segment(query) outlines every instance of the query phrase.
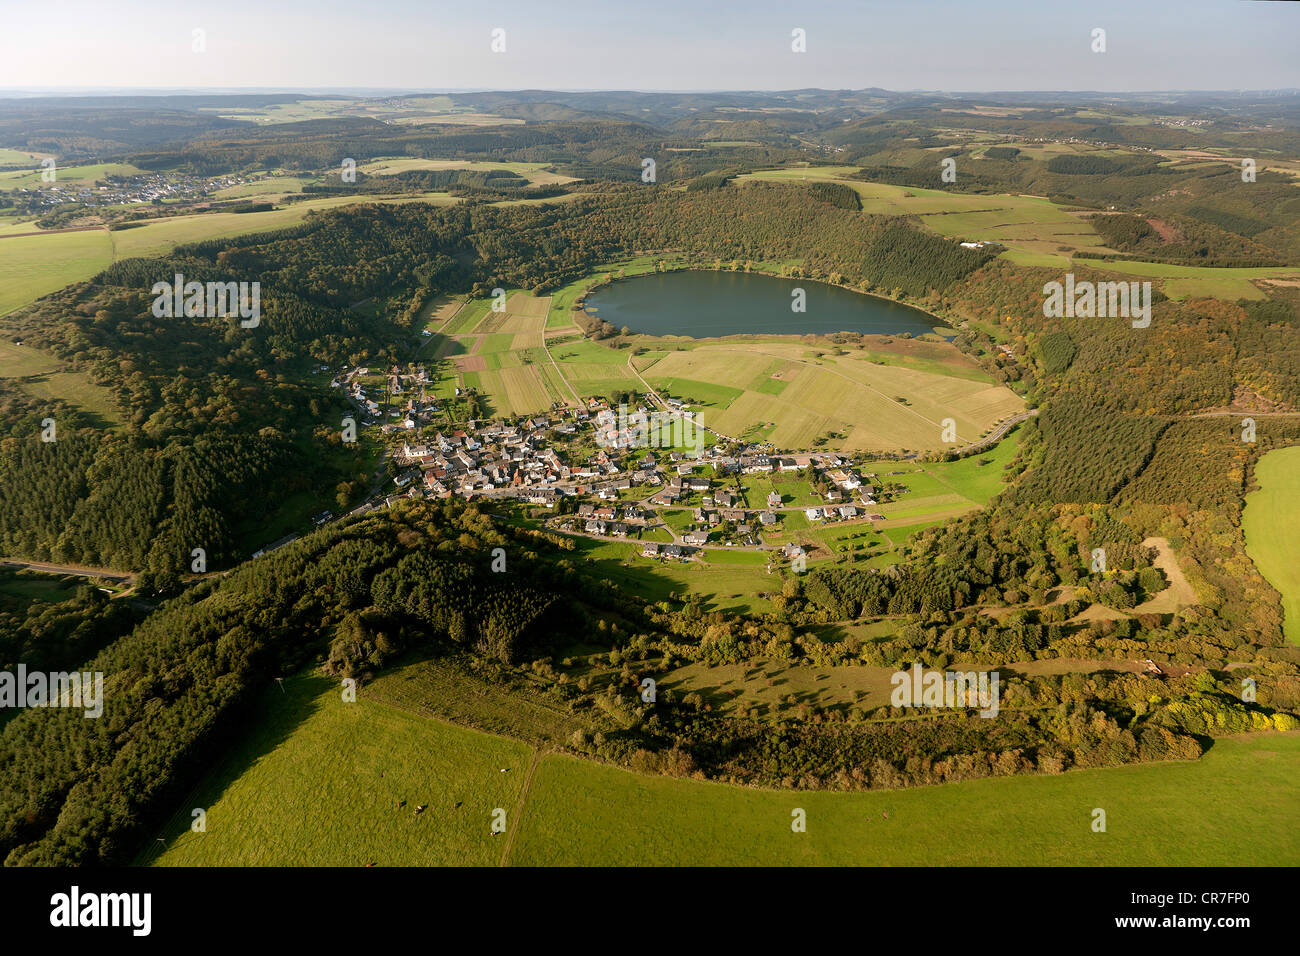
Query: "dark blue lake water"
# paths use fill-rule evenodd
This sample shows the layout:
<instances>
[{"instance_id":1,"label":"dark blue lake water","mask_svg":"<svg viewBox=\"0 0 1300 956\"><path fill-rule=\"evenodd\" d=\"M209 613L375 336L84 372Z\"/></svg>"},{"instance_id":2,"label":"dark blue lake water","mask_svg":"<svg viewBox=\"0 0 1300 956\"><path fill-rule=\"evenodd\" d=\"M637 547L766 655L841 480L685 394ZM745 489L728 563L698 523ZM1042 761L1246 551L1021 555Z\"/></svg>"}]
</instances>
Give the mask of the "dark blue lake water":
<instances>
[{"instance_id":1,"label":"dark blue lake water","mask_svg":"<svg viewBox=\"0 0 1300 956\"><path fill-rule=\"evenodd\" d=\"M687 336L701 338L742 334L828 334L842 331L875 334L924 334L943 324L941 320L915 308L806 279L790 279L757 274L704 271L680 271L618 280L587 296L586 303L601 319L643 334ZM806 295L806 312L792 312L792 292L801 287Z\"/></svg>"}]
</instances>

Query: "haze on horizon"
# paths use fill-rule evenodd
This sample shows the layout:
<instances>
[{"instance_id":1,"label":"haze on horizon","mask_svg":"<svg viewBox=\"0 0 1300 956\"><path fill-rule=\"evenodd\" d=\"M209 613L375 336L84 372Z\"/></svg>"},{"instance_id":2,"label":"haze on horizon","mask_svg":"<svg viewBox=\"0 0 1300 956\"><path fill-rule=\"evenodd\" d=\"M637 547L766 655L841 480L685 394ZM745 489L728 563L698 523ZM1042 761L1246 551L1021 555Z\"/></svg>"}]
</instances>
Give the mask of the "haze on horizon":
<instances>
[{"instance_id":1,"label":"haze on horizon","mask_svg":"<svg viewBox=\"0 0 1300 956\"><path fill-rule=\"evenodd\" d=\"M1293 48L1300 31L1300 4L1230 0L1158 0L1140 4L1102 0L1081 7L1017 0L986 6L955 0L923 0L913 3L828 1L800 11L770 0L718 9L679 0L630 4L567 0L546 6L518 1L463 4L384 0L363 4L341 0L225 1L124 0L110 5L92 0L63 1L7 8L0 40L0 88L145 88L202 90L206 88L516 90L520 89L661 91L835 89L982 91L1093 91L1258 90L1300 88L1300 60ZM1107 52L1092 52L1092 30L1106 30ZM807 52L792 52L791 33L805 30ZM505 30L505 52L492 52L492 30ZM194 51L194 30L202 30L206 49Z\"/></svg>"}]
</instances>

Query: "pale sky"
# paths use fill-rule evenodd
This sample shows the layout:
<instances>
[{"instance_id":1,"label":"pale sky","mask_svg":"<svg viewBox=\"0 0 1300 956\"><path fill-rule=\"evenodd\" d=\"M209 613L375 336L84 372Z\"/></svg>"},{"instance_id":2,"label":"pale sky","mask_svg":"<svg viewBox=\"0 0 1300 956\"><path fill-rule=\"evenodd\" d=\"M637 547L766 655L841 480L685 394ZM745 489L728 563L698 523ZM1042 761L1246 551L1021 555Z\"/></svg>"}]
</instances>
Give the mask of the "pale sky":
<instances>
[{"instance_id":1,"label":"pale sky","mask_svg":"<svg viewBox=\"0 0 1300 956\"><path fill-rule=\"evenodd\" d=\"M805 87L963 90L1176 90L1300 88L1300 4L1244 0L1005 0L915 0L908 2L757 0L529 0L525 2L393 0L0 0L0 87L358 87L436 89L789 89ZM807 53L791 52L791 30L806 30ZM1091 51L1093 28L1106 29L1107 52ZM491 31L505 30L506 52L491 52ZM206 52L191 50L195 29L205 30Z\"/></svg>"}]
</instances>

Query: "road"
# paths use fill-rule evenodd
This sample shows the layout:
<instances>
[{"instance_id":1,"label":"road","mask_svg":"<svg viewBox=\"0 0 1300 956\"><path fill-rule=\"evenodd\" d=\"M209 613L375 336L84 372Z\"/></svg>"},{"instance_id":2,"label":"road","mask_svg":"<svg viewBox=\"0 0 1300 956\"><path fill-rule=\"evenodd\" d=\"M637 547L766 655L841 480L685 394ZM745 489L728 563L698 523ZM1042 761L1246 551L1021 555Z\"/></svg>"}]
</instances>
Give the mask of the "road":
<instances>
[{"instance_id":1,"label":"road","mask_svg":"<svg viewBox=\"0 0 1300 956\"><path fill-rule=\"evenodd\" d=\"M1300 412L1254 412L1246 410L1229 410L1225 411L1203 412L1179 416L1166 416L1171 418L1198 419L1220 417L1248 417L1252 418L1273 417L1295 417L1300 416Z\"/></svg>"},{"instance_id":2,"label":"road","mask_svg":"<svg viewBox=\"0 0 1300 956\"><path fill-rule=\"evenodd\" d=\"M78 565L56 564L5 558L0 560L0 566L32 570L40 573L73 575L91 578L102 578L119 582L127 582L133 588L135 584L135 573Z\"/></svg>"},{"instance_id":3,"label":"road","mask_svg":"<svg viewBox=\"0 0 1300 956\"><path fill-rule=\"evenodd\" d=\"M995 444L1013 428L1029 418L1038 415L1038 409L1031 409L1004 422L988 435L978 441L967 445L957 451L958 455L963 456L971 454L985 447Z\"/></svg>"},{"instance_id":4,"label":"road","mask_svg":"<svg viewBox=\"0 0 1300 956\"><path fill-rule=\"evenodd\" d=\"M676 413L648 382L644 379L633 363L633 355L629 355L627 364L629 369L642 385L648 395L666 411ZM734 442L738 440L701 424L697 414L694 418L695 425L704 431L708 432L720 440L726 442Z\"/></svg>"},{"instance_id":5,"label":"road","mask_svg":"<svg viewBox=\"0 0 1300 956\"><path fill-rule=\"evenodd\" d=\"M559 377L571 394L575 403L575 407L582 408L584 404L578 394L565 375L559 364L555 359L550 351L544 321L541 337L545 354ZM549 308L548 308L547 316L549 320Z\"/></svg>"}]
</instances>

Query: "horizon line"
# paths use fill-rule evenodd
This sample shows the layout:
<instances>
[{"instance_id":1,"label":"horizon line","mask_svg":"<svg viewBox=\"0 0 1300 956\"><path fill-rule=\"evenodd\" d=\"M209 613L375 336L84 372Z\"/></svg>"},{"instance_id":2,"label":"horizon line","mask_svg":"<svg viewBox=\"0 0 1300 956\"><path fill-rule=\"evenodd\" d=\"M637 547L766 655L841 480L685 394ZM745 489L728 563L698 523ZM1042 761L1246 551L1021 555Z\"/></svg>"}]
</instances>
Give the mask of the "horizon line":
<instances>
[{"instance_id":1,"label":"horizon line","mask_svg":"<svg viewBox=\"0 0 1300 956\"><path fill-rule=\"evenodd\" d=\"M331 85L294 86L231 86L14 86L0 87L0 96L9 93L47 93L105 95L128 95L133 92L209 95L216 93L304 93L324 91L367 91L393 93L447 94L498 93L615 93L699 95L748 93L767 94L807 92L836 93L859 93L873 91L906 94L1093 94L1106 96L1127 95L1290 93L1300 93L1300 87L1128 89L1124 90L1074 89L969 89L862 87L826 87L812 86L765 89L752 87L720 88L552 87L442 87Z\"/></svg>"}]
</instances>

